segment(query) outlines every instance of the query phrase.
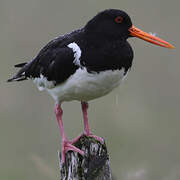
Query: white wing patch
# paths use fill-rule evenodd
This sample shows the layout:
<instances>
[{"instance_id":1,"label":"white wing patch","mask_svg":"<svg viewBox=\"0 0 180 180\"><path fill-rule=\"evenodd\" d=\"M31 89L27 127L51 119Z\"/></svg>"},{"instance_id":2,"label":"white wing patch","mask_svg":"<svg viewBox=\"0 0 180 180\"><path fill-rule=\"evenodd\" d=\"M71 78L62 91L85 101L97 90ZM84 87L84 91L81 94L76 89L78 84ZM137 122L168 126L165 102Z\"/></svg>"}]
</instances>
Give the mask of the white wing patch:
<instances>
[{"instance_id":1,"label":"white wing patch","mask_svg":"<svg viewBox=\"0 0 180 180\"><path fill-rule=\"evenodd\" d=\"M71 43L67 46L70 48L71 48L74 53L74 58L75 58L73 62L74 64L79 66L80 67L81 67L80 60L81 54L81 50L79 46L74 42L72 43Z\"/></svg>"}]
</instances>

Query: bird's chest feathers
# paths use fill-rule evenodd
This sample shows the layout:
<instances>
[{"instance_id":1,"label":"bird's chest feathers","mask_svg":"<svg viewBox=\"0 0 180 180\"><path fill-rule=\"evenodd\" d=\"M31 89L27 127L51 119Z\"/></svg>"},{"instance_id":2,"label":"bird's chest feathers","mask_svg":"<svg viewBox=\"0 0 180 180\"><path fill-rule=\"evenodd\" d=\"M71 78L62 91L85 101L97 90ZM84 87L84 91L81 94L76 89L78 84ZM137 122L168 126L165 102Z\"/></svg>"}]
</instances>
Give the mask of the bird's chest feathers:
<instances>
[{"instance_id":1,"label":"bird's chest feathers","mask_svg":"<svg viewBox=\"0 0 180 180\"><path fill-rule=\"evenodd\" d=\"M121 70L123 67L125 70L125 72L130 68L132 64L132 60L133 56L132 50L129 45L128 42L121 44L117 44L120 42L108 42L110 43L101 44L98 46L89 46L84 49L82 49L82 52L80 60L82 65L85 65L88 71L94 71L99 72L107 70Z\"/></svg>"},{"instance_id":2,"label":"bird's chest feathers","mask_svg":"<svg viewBox=\"0 0 180 180\"><path fill-rule=\"evenodd\" d=\"M107 94L120 84L120 83L124 78L124 69L111 71L113 70L110 70L104 71L97 73L91 73L87 72L86 68L79 68L67 81L54 88L50 90L52 95L54 95L55 98L59 97L60 101L79 100L89 101L90 100L103 96Z\"/></svg>"},{"instance_id":3,"label":"bird's chest feathers","mask_svg":"<svg viewBox=\"0 0 180 180\"><path fill-rule=\"evenodd\" d=\"M104 91L102 92L108 91L119 85L120 82L124 76L124 69L118 70L113 70L115 71L109 70L103 71L98 73L94 72L90 73L84 68L82 69L78 69L74 75L73 75L71 80L77 83L77 91L82 89L84 92L84 89L89 89L93 91L99 90L100 91Z\"/></svg>"}]
</instances>

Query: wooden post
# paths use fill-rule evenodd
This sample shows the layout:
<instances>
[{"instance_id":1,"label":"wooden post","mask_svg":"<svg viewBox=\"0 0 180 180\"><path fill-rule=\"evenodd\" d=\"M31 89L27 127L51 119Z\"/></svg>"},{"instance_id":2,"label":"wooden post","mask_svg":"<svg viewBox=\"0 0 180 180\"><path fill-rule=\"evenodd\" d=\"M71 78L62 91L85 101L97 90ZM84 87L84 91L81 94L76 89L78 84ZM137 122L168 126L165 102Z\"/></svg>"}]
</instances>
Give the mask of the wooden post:
<instances>
[{"instance_id":1,"label":"wooden post","mask_svg":"<svg viewBox=\"0 0 180 180\"><path fill-rule=\"evenodd\" d=\"M63 165L61 162L61 153L59 153L60 171L61 176L61 180L112 180L112 176L111 173L109 156L107 150L105 143L103 144L93 138L85 136L82 136L74 145L85 152L85 156L83 157L77 153L75 152L69 151L66 155L66 161Z\"/></svg>"}]
</instances>

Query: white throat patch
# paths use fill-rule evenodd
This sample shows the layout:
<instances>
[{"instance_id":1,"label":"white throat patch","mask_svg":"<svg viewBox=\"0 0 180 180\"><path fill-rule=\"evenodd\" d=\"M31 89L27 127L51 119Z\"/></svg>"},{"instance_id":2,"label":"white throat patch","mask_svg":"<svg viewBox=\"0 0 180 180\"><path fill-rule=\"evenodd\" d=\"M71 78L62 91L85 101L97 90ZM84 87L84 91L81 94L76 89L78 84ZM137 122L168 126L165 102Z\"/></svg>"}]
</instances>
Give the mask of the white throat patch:
<instances>
[{"instance_id":1,"label":"white throat patch","mask_svg":"<svg viewBox=\"0 0 180 180\"><path fill-rule=\"evenodd\" d=\"M81 67L80 60L81 54L81 50L79 46L74 42L72 43L71 43L67 46L70 48L71 48L74 53L74 58L75 58L73 62L74 64L79 66L80 67Z\"/></svg>"}]
</instances>

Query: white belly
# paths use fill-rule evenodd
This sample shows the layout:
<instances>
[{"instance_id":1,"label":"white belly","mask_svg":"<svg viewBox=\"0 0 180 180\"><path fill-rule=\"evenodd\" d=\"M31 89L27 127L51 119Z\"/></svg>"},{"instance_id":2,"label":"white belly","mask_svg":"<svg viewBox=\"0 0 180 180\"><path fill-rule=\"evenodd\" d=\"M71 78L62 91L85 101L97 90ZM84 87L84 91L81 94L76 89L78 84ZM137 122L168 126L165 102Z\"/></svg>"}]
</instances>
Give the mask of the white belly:
<instances>
[{"instance_id":1,"label":"white belly","mask_svg":"<svg viewBox=\"0 0 180 180\"><path fill-rule=\"evenodd\" d=\"M53 88L49 89L50 88L45 88L54 99L58 102L69 101L76 100L83 101L87 101L103 96L107 94L119 85L121 81L125 78L124 73L124 69L111 71L113 70L108 70L103 72L97 73L88 73L86 69L84 67L83 69L79 69L70 77L63 83Z\"/></svg>"}]
</instances>

